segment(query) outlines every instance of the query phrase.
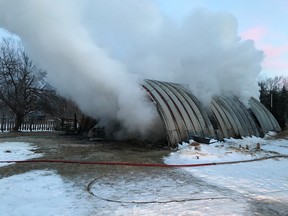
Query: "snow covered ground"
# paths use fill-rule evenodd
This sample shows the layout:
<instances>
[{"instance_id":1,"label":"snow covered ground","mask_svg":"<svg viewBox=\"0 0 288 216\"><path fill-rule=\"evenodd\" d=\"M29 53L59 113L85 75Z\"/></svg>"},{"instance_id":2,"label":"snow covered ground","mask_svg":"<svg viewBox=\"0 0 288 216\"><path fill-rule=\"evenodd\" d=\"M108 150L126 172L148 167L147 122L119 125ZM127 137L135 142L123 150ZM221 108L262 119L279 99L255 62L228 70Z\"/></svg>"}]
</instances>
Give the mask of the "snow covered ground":
<instances>
[{"instance_id":1,"label":"snow covered ground","mask_svg":"<svg viewBox=\"0 0 288 216\"><path fill-rule=\"evenodd\" d=\"M36 147L31 145L30 143L16 142L3 142L5 143L0 143L0 159L1 161L10 160L24 160L31 159L35 158L42 157L42 154L37 154L32 151L36 149ZM0 163L0 167L9 165L9 163Z\"/></svg>"},{"instance_id":2,"label":"snow covered ground","mask_svg":"<svg viewBox=\"0 0 288 216\"><path fill-rule=\"evenodd\" d=\"M258 202L271 205L276 203L279 208L288 205L288 158L278 158L254 162L212 166L175 169L164 169L165 175L146 175L150 172L139 173L127 168L127 174L114 176L111 170L111 176L104 176L91 183L87 192L87 179L77 183L60 175L57 170L34 170L0 179L0 215L18 216L23 215L52 215L157 215L272 215L260 206L259 210L251 208L252 204ZM288 154L288 140L270 140L253 137L240 140L230 139L224 143L218 142L208 145L201 145L200 151L186 143L181 144L179 149L163 159L166 164L183 164L243 160L263 157L273 155ZM28 143L5 142L0 144L0 160L23 160L42 156L33 152L34 147ZM261 150L256 151L256 143L261 145ZM0 164L0 170L9 164ZM286 211L279 209L280 213ZM249 150L245 149L248 144Z\"/></svg>"},{"instance_id":3,"label":"snow covered ground","mask_svg":"<svg viewBox=\"0 0 288 216\"><path fill-rule=\"evenodd\" d=\"M91 215L89 211L91 209L91 202L85 200L86 197L82 195L83 191L74 187L72 183L64 181L55 171L43 170L35 170L22 174L11 176L6 178L0 179L0 183L1 187L0 192L0 215L15 216L37 216L44 215L42 216L68 215L66 216L75 215Z\"/></svg>"},{"instance_id":4,"label":"snow covered ground","mask_svg":"<svg viewBox=\"0 0 288 216\"><path fill-rule=\"evenodd\" d=\"M285 202L288 206L288 158L283 158L278 158L245 163L240 163L224 165L208 166L201 167L185 168L185 170L209 183L213 184L236 191L243 195L243 196L259 200L282 202ZM170 164L188 164L232 161L247 160L276 155L288 155L288 140L284 139L280 140L270 140L254 137L238 139L227 139L225 143L218 142L208 145L201 145L200 150L195 150L195 147L184 142L179 151L171 153L169 157L165 158L165 163ZM257 143L260 144L260 150L256 150Z\"/></svg>"}]
</instances>

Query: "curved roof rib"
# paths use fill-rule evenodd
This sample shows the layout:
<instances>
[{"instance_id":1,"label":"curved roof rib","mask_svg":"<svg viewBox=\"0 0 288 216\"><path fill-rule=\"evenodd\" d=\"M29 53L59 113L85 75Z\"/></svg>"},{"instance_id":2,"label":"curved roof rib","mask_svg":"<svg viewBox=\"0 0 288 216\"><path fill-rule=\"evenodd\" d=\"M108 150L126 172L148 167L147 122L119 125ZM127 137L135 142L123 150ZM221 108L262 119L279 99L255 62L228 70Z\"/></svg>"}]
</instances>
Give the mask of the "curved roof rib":
<instances>
[{"instance_id":1,"label":"curved roof rib","mask_svg":"<svg viewBox=\"0 0 288 216\"><path fill-rule=\"evenodd\" d=\"M190 92L182 86L181 85L173 84L177 89L185 98L187 101L187 102L192 110L196 115L197 119L199 122L201 126L201 129L199 134L197 135L204 137L208 137L215 138L215 132L213 127L208 117L207 111L204 108L198 99ZM194 120L193 118L194 122L196 119Z\"/></svg>"},{"instance_id":2,"label":"curved roof rib","mask_svg":"<svg viewBox=\"0 0 288 216\"><path fill-rule=\"evenodd\" d=\"M277 121L271 113L264 105L254 98L252 97L249 101L250 107L251 105L251 110L257 119L261 127L262 131L262 132L266 133L270 131L281 131L281 129Z\"/></svg>"},{"instance_id":3,"label":"curved roof rib","mask_svg":"<svg viewBox=\"0 0 288 216\"><path fill-rule=\"evenodd\" d=\"M148 84L151 86L159 93L161 97L164 101L165 102L168 109L171 114L172 118L178 132L178 134L180 138L180 140L186 140L188 139L187 128L183 119L181 115L181 111L179 109L180 104L176 100L174 95L160 82L150 80L146 82L150 83Z\"/></svg>"},{"instance_id":4,"label":"curved roof rib","mask_svg":"<svg viewBox=\"0 0 288 216\"><path fill-rule=\"evenodd\" d=\"M161 116L166 128L166 135L169 143L173 148L179 142L197 137L206 138L204 137L215 138L214 130L210 121L207 114L201 106L200 102L183 88L180 85L152 80L145 80L142 86L146 89L152 99L156 102L158 110ZM175 144L175 139L177 141Z\"/></svg>"},{"instance_id":5,"label":"curved roof rib","mask_svg":"<svg viewBox=\"0 0 288 216\"><path fill-rule=\"evenodd\" d=\"M175 120L175 118L169 108L169 106L161 94L147 81L143 86L147 91L149 95L156 103L158 111L164 123L165 127L166 135L169 146L173 146L181 140L179 129L175 124L174 118Z\"/></svg>"},{"instance_id":6,"label":"curved roof rib","mask_svg":"<svg viewBox=\"0 0 288 216\"><path fill-rule=\"evenodd\" d=\"M219 96L218 99L222 102L221 105L226 108L227 112L229 112L232 117L230 121L234 129L235 134L231 137L238 137L249 136L254 135L259 136L259 133L256 124L250 114L247 108L243 105L239 99L234 96Z\"/></svg>"},{"instance_id":7,"label":"curved roof rib","mask_svg":"<svg viewBox=\"0 0 288 216\"><path fill-rule=\"evenodd\" d=\"M259 129L266 133L272 130L280 131L281 130L276 120L270 112L260 102L253 98L250 99L249 103L251 107L251 110L257 120L254 119L250 112L236 96L217 96L212 99L210 110L205 110L204 107L196 97L186 88L182 85L174 83L162 82L154 80L145 80L142 85L156 105L159 113L164 123L168 142L171 147L176 147L179 142L197 138L216 138L220 139L234 137L253 136L251 135L259 136ZM214 129L211 123L212 120L214 123ZM256 126L259 121L260 128ZM212 113L209 119L208 113Z\"/></svg>"}]
</instances>

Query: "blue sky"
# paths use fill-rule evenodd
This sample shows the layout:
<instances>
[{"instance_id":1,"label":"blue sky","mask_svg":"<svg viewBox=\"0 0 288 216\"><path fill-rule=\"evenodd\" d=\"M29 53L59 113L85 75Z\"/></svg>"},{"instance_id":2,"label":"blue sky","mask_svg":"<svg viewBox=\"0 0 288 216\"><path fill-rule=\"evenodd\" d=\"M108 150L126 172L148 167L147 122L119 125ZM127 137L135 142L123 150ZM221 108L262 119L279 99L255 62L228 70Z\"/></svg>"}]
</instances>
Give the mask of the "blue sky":
<instances>
[{"instance_id":1,"label":"blue sky","mask_svg":"<svg viewBox=\"0 0 288 216\"><path fill-rule=\"evenodd\" d=\"M251 39L255 41L256 48L264 51L265 58L262 64L262 71L269 76L279 76L281 75L288 76L288 28L286 27L288 19L288 0L154 0L155 3L161 11L171 19L175 20L176 22L181 20L198 8L205 8L215 12L219 12L223 11L231 13L238 21L238 34L244 39ZM6 36L5 31L0 29L0 36Z\"/></svg>"},{"instance_id":2,"label":"blue sky","mask_svg":"<svg viewBox=\"0 0 288 216\"><path fill-rule=\"evenodd\" d=\"M244 39L251 39L255 41L256 48L264 51L265 57L262 65L264 74L268 76L279 76L281 75L288 76L288 30L287 26L288 16L288 0L155 0L164 13L176 20L180 20L187 16L197 8L205 8L217 12L225 11L231 13L238 21L238 34Z\"/></svg>"}]
</instances>

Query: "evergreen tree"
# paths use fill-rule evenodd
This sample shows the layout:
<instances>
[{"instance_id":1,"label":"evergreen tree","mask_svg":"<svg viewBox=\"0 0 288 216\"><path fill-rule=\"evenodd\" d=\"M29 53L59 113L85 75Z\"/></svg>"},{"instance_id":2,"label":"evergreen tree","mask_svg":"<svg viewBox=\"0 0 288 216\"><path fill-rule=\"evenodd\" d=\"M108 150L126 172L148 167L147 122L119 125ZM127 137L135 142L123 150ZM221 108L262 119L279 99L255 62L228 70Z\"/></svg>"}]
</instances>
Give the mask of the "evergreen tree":
<instances>
[{"instance_id":1,"label":"evergreen tree","mask_svg":"<svg viewBox=\"0 0 288 216\"><path fill-rule=\"evenodd\" d=\"M264 81L258 83L260 88L260 102L264 104L271 112L277 120L279 124L282 128L285 128L285 125L288 121L288 88L287 90L288 82L288 77L284 77L282 76L280 77L270 78Z\"/></svg>"},{"instance_id":2,"label":"evergreen tree","mask_svg":"<svg viewBox=\"0 0 288 216\"><path fill-rule=\"evenodd\" d=\"M283 118L283 119L285 126L288 122L288 91L286 87L284 85L281 92L281 106L279 107L281 114L281 115Z\"/></svg>"}]
</instances>

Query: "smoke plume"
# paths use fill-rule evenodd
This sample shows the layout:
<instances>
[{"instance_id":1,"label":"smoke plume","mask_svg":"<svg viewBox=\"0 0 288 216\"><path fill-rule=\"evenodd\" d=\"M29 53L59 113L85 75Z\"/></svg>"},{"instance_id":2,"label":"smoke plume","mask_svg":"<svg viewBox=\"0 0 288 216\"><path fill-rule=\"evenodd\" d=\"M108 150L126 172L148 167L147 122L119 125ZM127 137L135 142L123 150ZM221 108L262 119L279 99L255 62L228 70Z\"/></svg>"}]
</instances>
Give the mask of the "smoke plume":
<instances>
[{"instance_id":1,"label":"smoke plume","mask_svg":"<svg viewBox=\"0 0 288 216\"><path fill-rule=\"evenodd\" d=\"M222 94L234 94L245 100L251 96L258 96L257 77L261 70L260 64L263 58L262 52L256 50L252 41L243 41L237 34L237 20L229 13L213 13L204 9L195 10L185 20L176 23L163 15L153 1L117 0L104 1L100 0L0 0L0 26L19 36L28 52L35 61L48 72L48 79L58 89L61 94L74 100L85 113L101 120L104 125L108 126L115 120L121 123L126 133L137 133L144 136L157 120L155 107L148 102L140 85L144 78L188 84L194 94L204 101L209 101L213 95Z\"/></svg>"}]
</instances>

